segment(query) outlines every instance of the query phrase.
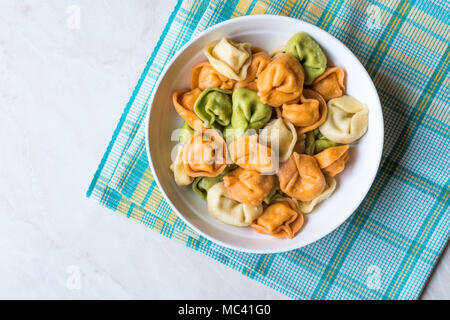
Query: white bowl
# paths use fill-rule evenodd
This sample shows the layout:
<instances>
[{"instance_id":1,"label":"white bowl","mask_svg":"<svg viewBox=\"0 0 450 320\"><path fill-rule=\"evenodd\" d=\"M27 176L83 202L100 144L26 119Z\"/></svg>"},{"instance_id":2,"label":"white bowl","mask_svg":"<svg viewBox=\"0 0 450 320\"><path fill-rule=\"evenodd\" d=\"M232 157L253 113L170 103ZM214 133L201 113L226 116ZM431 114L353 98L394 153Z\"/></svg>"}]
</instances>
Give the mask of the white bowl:
<instances>
[{"instance_id":1,"label":"white bowl","mask_svg":"<svg viewBox=\"0 0 450 320\"><path fill-rule=\"evenodd\" d=\"M282 16L261 15L236 18L216 25L206 30L190 41L172 58L163 71L151 97L147 126L147 151L150 165L158 185L168 202L179 216L192 228L210 240L233 249L255 253L271 253L287 251L305 246L329 234L339 226L355 211L366 195L375 177L381 157L383 145L383 120L381 107L377 92L367 72L350 50L338 40L326 32L306 22ZM207 60L202 51L208 43L226 36L239 42L247 42L260 47L268 52L284 44L294 34L301 31L307 32L318 42L327 55L329 64L342 67L346 72L347 93L367 105L369 109L369 123L368 132L350 150L350 159L344 171L337 177L338 185L334 194L318 206L308 215L306 225L294 239L280 239L257 233L251 227L241 228L224 224L210 215L205 202L189 187L178 187L169 168L171 161L171 152L176 142L171 141L171 135L174 129L179 128L183 121L176 112L172 104L172 92L177 89L189 88L191 69L196 63Z\"/></svg>"}]
</instances>

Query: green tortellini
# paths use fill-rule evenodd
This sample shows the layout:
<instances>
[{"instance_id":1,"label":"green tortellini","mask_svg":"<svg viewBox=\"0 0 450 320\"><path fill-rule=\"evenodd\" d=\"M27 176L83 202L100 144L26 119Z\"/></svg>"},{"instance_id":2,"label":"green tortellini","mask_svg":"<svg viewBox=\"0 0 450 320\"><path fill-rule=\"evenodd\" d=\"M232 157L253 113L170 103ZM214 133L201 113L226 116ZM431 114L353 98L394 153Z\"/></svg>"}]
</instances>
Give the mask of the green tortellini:
<instances>
[{"instance_id":1,"label":"green tortellini","mask_svg":"<svg viewBox=\"0 0 450 320\"><path fill-rule=\"evenodd\" d=\"M237 166L233 164L225 169L221 174L215 177L197 177L192 184L192 189L204 200L206 200L209 189L217 183L222 181L224 176L228 174L228 173L238 167Z\"/></svg>"},{"instance_id":2,"label":"green tortellini","mask_svg":"<svg viewBox=\"0 0 450 320\"><path fill-rule=\"evenodd\" d=\"M277 181L277 183L264 200L263 199L264 204L268 205L272 203L275 199L282 197L290 197L280 190L279 184Z\"/></svg>"},{"instance_id":3,"label":"green tortellini","mask_svg":"<svg viewBox=\"0 0 450 320\"><path fill-rule=\"evenodd\" d=\"M305 84L310 84L320 75L325 71L327 63L327 59L324 53L318 43L310 36L304 32L299 32L289 39L286 45L286 53L292 55L298 59L301 63L304 69L305 73Z\"/></svg>"},{"instance_id":4,"label":"green tortellini","mask_svg":"<svg viewBox=\"0 0 450 320\"><path fill-rule=\"evenodd\" d=\"M189 126L187 122L184 122L179 131L179 140L183 145L187 143L190 140L194 133L194 130Z\"/></svg>"},{"instance_id":5,"label":"green tortellini","mask_svg":"<svg viewBox=\"0 0 450 320\"><path fill-rule=\"evenodd\" d=\"M221 177L220 179L218 175L217 177L197 177L192 184L192 189L204 200L206 200L207 194L207 193L212 186L221 181Z\"/></svg>"},{"instance_id":6,"label":"green tortellini","mask_svg":"<svg viewBox=\"0 0 450 320\"><path fill-rule=\"evenodd\" d=\"M226 128L224 134L228 141L229 139L233 140L245 134L248 129L258 130L259 129L270 120L272 112L272 108L269 106L261 102L256 92L245 88L238 88L233 92L232 99L233 110L231 120L231 125Z\"/></svg>"},{"instance_id":7,"label":"green tortellini","mask_svg":"<svg viewBox=\"0 0 450 320\"><path fill-rule=\"evenodd\" d=\"M318 128L314 130L306 133L305 146L305 151L307 154L312 156L326 149L332 147L340 145L328 139L320 133L319 129Z\"/></svg>"},{"instance_id":8,"label":"green tortellini","mask_svg":"<svg viewBox=\"0 0 450 320\"><path fill-rule=\"evenodd\" d=\"M210 128L221 129L221 128L229 125L231 121L232 108L231 91L227 90L223 90L216 87L209 87L202 92L195 102L194 109L195 114L203 121L206 128Z\"/></svg>"}]
</instances>

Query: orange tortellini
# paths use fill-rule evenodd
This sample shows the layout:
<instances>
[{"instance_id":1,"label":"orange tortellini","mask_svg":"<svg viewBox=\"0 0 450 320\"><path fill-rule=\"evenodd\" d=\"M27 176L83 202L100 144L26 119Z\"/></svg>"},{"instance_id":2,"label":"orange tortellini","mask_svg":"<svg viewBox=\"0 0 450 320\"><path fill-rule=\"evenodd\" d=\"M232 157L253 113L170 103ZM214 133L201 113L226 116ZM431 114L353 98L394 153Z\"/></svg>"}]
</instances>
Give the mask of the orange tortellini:
<instances>
[{"instance_id":1,"label":"orange tortellini","mask_svg":"<svg viewBox=\"0 0 450 320\"><path fill-rule=\"evenodd\" d=\"M281 238L293 238L301 229L304 223L304 217L295 201L289 198L278 198L273 201L251 225L257 232L267 234Z\"/></svg>"},{"instance_id":2,"label":"orange tortellini","mask_svg":"<svg viewBox=\"0 0 450 320\"><path fill-rule=\"evenodd\" d=\"M324 73L315 79L311 85L312 89L320 93L326 101L342 96L345 92L345 86L344 81L345 73L343 69L338 67L332 67L326 69Z\"/></svg>"},{"instance_id":3,"label":"orange tortellini","mask_svg":"<svg viewBox=\"0 0 450 320\"><path fill-rule=\"evenodd\" d=\"M338 146L328 148L322 151L314 156L323 172L329 176L333 177L344 170L346 162L349 158L348 153L349 149L349 145L344 145Z\"/></svg>"},{"instance_id":4,"label":"orange tortellini","mask_svg":"<svg viewBox=\"0 0 450 320\"><path fill-rule=\"evenodd\" d=\"M259 205L267 196L275 185L275 176L271 175L263 175L256 171L243 169L244 168L237 168L224 177L224 184L232 198L242 203L253 205Z\"/></svg>"},{"instance_id":5,"label":"orange tortellini","mask_svg":"<svg viewBox=\"0 0 450 320\"><path fill-rule=\"evenodd\" d=\"M282 108L282 117L288 120L297 127L299 127L299 133L305 133L315 129L324 123L327 117L327 105L321 94L309 89L304 89L299 102L291 104L284 104Z\"/></svg>"},{"instance_id":6,"label":"orange tortellini","mask_svg":"<svg viewBox=\"0 0 450 320\"><path fill-rule=\"evenodd\" d=\"M222 137L214 130L207 130L205 131L197 131L190 140L184 147L182 153L182 157L185 173L191 177L215 177L224 171L227 165L227 149L226 144Z\"/></svg>"},{"instance_id":7,"label":"orange tortellini","mask_svg":"<svg viewBox=\"0 0 450 320\"><path fill-rule=\"evenodd\" d=\"M266 174L273 174L276 168L276 164L271 149L267 146L259 143L259 138L258 133L250 136L244 136L232 142L229 146L229 151L233 162L239 166L245 169L257 171Z\"/></svg>"},{"instance_id":8,"label":"orange tortellini","mask_svg":"<svg viewBox=\"0 0 450 320\"><path fill-rule=\"evenodd\" d=\"M312 200L322 193L326 185L326 180L315 158L305 154L300 154L293 152L289 160L281 164L277 174L279 179L281 190L288 195L300 201L308 201Z\"/></svg>"},{"instance_id":9,"label":"orange tortellini","mask_svg":"<svg viewBox=\"0 0 450 320\"><path fill-rule=\"evenodd\" d=\"M297 59L290 55L286 54L282 54L270 62L270 63L257 78L257 84L258 94L262 102L270 105L274 107L282 106L283 104L295 101L301 96L303 90L304 78L304 72L303 68Z\"/></svg>"},{"instance_id":10,"label":"orange tortellini","mask_svg":"<svg viewBox=\"0 0 450 320\"><path fill-rule=\"evenodd\" d=\"M187 122L192 129L196 121L202 122L198 116L194 112L194 106L197 99L200 95L202 91L196 88L192 90L186 89L182 90L178 90L174 92L172 97L173 99L173 103L177 112L183 120Z\"/></svg>"},{"instance_id":11,"label":"orange tortellini","mask_svg":"<svg viewBox=\"0 0 450 320\"><path fill-rule=\"evenodd\" d=\"M225 90L230 90L234 88L236 81L229 78L221 74L217 71L214 68L209 62L202 62L193 67L191 78L191 89L199 88L200 90L204 90L210 87L216 87Z\"/></svg>"},{"instance_id":12,"label":"orange tortellini","mask_svg":"<svg viewBox=\"0 0 450 320\"><path fill-rule=\"evenodd\" d=\"M247 77L242 81L236 83L235 88L246 88L254 91L258 91L257 86L256 79L268 65L271 61L269 55L265 52L261 51L253 54L252 61L249 68L247 73Z\"/></svg>"}]
</instances>

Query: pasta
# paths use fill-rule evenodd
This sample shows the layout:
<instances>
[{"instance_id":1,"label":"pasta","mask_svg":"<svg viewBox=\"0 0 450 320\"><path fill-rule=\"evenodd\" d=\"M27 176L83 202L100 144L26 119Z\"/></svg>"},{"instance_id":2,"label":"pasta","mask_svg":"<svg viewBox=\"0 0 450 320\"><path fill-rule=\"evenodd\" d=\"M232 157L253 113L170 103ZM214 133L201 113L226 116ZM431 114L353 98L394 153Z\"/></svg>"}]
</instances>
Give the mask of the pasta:
<instances>
[{"instance_id":1,"label":"pasta","mask_svg":"<svg viewBox=\"0 0 450 320\"><path fill-rule=\"evenodd\" d=\"M279 118L280 119L275 119L268 123L260 133L260 140L263 144L270 145L272 149L278 151L278 156L280 163L288 160L297 142L297 133L295 127L287 120Z\"/></svg>"},{"instance_id":2,"label":"pasta","mask_svg":"<svg viewBox=\"0 0 450 320\"><path fill-rule=\"evenodd\" d=\"M245 79L247 75L247 70L251 62L252 56L251 49L251 45L247 43L236 43L225 37L218 41L215 41L206 46L204 51L206 56L213 67L221 74L229 78L237 81L241 81Z\"/></svg>"},{"instance_id":3,"label":"pasta","mask_svg":"<svg viewBox=\"0 0 450 320\"><path fill-rule=\"evenodd\" d=\"M339 145L339 144L328 139L320 133L319 128L314 130L306 133L305 148L305 153L312 156L326 149L327 148L333 147Z\"/></svg>"},{"instance_id":4,"label":"pasta","mask_svg":"<svg viewBox=\"0 0 450 320\"><path fill-rule=\"evenodd\" d=\"M270 192L263 201L263 203L267 205L271 203L276 199L280 197L286 197L286 195L280 190L278 182L277 181L275 185Z\"/></svg>"},{"instance_id":5,"label":"pasta","mask_svg":"<svg viewBox=\"0 0 450 320\"><path fill-rule=\"evenodd\" d=\"M224 184L228 192L232 198L242 203L253 205L259 205L265 199L272 189L275 183L275 177L272 175L262 175L256 171L238 168L224 176Z\"/></svg>"},{"instance_id":6,"label":"pasta","mask_svg":"<svg viewBox=\"0 0 450 320\"><path fill-rule=\"evenodd\" d=\"M300 131L298 129L297 132L297 142L295 146L293 151L294 151L300 154L305 153L306 145L305 147L306 134L298 132Z\"/></svg>"},{"instance_id":7,"label":"pasta","mask_svg":"<svg viewBox=\"0 0 450 320\"><path fill-rule=\"evenodd\" d=\"M297 59L290 55L282 54L273 60L258 77L257 80L258 95L260 96L262 102L266 103L274 107L278 107L286 103L296 101L302 94L304 79L304 71Z\"/></svg>"},{"instance_id":8,"label":"pasta","mask_svg":"<svg viewBox=\"0 0 450 320\"><path fill-rule=\"evenodd\" d=\"M310 89L304 89L301 97L300 98L300 103L284 104L282 108L282 117L288 120L297 127L301 127L299 131L301 134L315 129L325 122L327 115L327 104L320 94Z\"/></svg>"},{"instance_id":9,"label":"pasta","mask_svg":"<svg viewBox=\"0 0 450 320\"><path fill-rule=\"evenodd\" d=\"M262 48L261 48L257 46L252 46L251 48L251 52L253 56L255 54L263 51Z\"/></svg>"},{"instance_id":10,"label":"pasta","mask_svg":"<svg viewBox=\"0 0 450 320\"><path fill-rule=\"evenodd\" d=\"M301 229L304 223L304 218L297 204L294 200L287 198L277 198L272 204L265 209L262 215L258 217L254 223L251 223L256 232L268 234L280 238L293 238Z\"/></svg>"},{"instance_id":11,"label":"pasta","mask_svg":"<svg viewBox=\"0 0 450 320\"><path fill-rule=\"evenodd\" d=\"M346 144L354 142L360 138L366 133L368 126L368 108L357 100L347 95L339 98L333 99L328 102L328 115L326 120L319 128L321 133L330 140L339 143Z\"/></svg>"},{"instance_id":12,"label":"pasta","mask_svg":"<svg viewBox=\"0 0 450 320\"><path fill-rule=\"evenodd\" d=\"M226 130L224 134L227 140L232 140L245 134L248 129L258 130L266 123L270 120L272 111L271 107L261 102L257 94L249 89L242 88L234 90L232 98L233 110L231 120L231 125Z\"/></svg>"},{"instance_id":13,"label":"pasta","mask_svg":"<svg viewBox=\"0 0 450 320\"><path fill-rule=\"evenodd\" d=\"M207 203L209 213L223 223L240 227L252 226L254 231L279 238L292 238L299 233L306 221L305 214L311 213L317 205L332 196L336 188L335 176L344 170L348 164L350 144L363 136L368 131L368 108L352 97L345 95L345 71L338 67L327 67L327 57L318 43L306 33L300 32L293 35L285 45L276 49L269 54L261 48L247 43L236 43L226 37L211 43L203 49L208 60L195 65L190 76L191 89L176 90L172 95L173 104L178 114L184 121L178 132L179 144L175 159L171 165L175 183L179 186L191 185L192 190Z\"/></svg>"},{"instance_id":14,"label":"pasta","mask_svg":"<svg viewBox=\"0 0 450 320\"><path fill-rule=\"evenodd\" d=\"M232 111L231 91L221 89L214 87L210 87L202 92L197 99L194 106L195 114L203 121L206 128L220 128L220 126L226 126L230 124Z\"/></svg>"},{"instance_id":15,"label":"pasta","mask_svg":"<svg viewBox=\"0 0 450 320\"><path fill-rule=\"evenodd\" d=\"M212 186L207 193L207 204L209 213L217 219L224 223L236 226L248 226L263 213L263 208L261 204L256 206L242 203L235 200L230 196L223 182L219 182Z\"/></svg>"},{"instance_id":16,"label":"pasta","mask_svg":"<svg viewBox=\"0 0 450 320\"><path fill-rule=\"evenodd\" d=\"M272 59L276 58L282 54L285 54L286 52L286 48L285 46L281 46L277 48L272 51L271 51L269 55L271 59Z\"/></svg>"},{"instance_id":17,"label":"pasta","mask_svg":"<svg viewBox=\"0 0 450 320\"><path fill-rule=\"evenodd\" d=\"M311 156L303 154L300 154L293 152L289 160L281 164L277 174L280 182L280 187L283 192L297 200L304 201L308 201L312 200L322 193L325 188L326 182L323 174L319 167L315 158Z\"/></svg>"},{"instance_id":18,"label":"pasta","mask_svg":"<svg viewBox=\"0 0 450 320\"><path fill-rule=\"evenodd\" d=\"M316 41L310 36L304 32L300 32L295 34L292 38L290 38L286 44L286 53L290 54L297 58L301 63L304 69L305 75L305 84L309 85L319 76L324 72L327 64L327 59L324 53Z\"/></svg>"},{"instance_id":19,"label":"pasta","mask_svg":"<svg viewBox=\"0 0 450 320\"><path fill-rule=\"evenodd\" d=\"M194 106L197 99L201 93L201 89L195 88L197 89L189 90L187 89L175 91L172 96L173 104L176 110L180 117L188 123L191 128L193 128L196 121L201 122L200 118L194 113Z\"/></svg>"},{"instance_id":20,"label":"pasta","mask_svg":"<svg viewBox=\"0 0 450 320\"><path fill-rule=\"evenodd\" d=\"M207 196L207 194L210 188L217 183L223 181L223 177L231 170L235 168L237 168L233 165L228 167L222 172L222 173L215 177L198 177L193 181L192 186L193 191L197 193L203 200L206 200Z\"/></svg>"},{"instance_id":21,"label":"pasta","mask_svg":"<svg viewBox=\"0 0 450 320\"><path fill-rule=\"evenodd\" d=\"M318 162L319 166L326 175L333 177L344 170L345 164L349 157L348 155L349 145L342 145L344 146L339 146L328 148L319 153L314 156Z\"/></svg>"},{"instance_id":22,"label":"pasta","mask_svg":"<svg viewBox=\"0 0 450 320\"><path fill-rule=\"evenodd\" d=\"M232 161L239 166L245 169L257 171L266 174L270 174L274 172L276 168L276 164L272 154L271 149L266 146L259 143L259 138L258 134L253 134L255 135L241 137L232 142L229 146L229 150Z\"/></svg>"},{"instance_id":23,"label":"pasta","mask_svg":"<svg viewBox=\"0 0 450 320\"><path fill-rule=\"evenodd\" d=\"M170 168L173 172L175 181L178 186L186 186L192 183L194 179L188 175L186 173L184 169L184 165L182 161L182 150L181 148L177 154L176 159L171 165Z\"/></svg>"},{"instance_id":24,"label":"pasta","mask_svg":"<svg viewBox=\"0 0 450 320\"><path fill-rule=\"evenodd\" d=\"M196 132L188 143L183 147L183 160L185 173L192 177L201 177L199 176L213 177L217 176L224 171L227 165L227 150L225 142L219 134L213 130L208 130L203 132Z\"/></svg>"},{"instance_id":25,"label":"pasta","mask_svg":"<svg viewBox=\"0 0 450 320\"><path fill-rule=\"evenodd\" d=\"M324 73L315 79L311 85L312 89L320 93L326 101L339 97L343 95L345 91L344 78L345 75L344 70L338 67L333 67L331 68L327 68Z\"/></svg>"},{"instance_id":26,"label":"pasta","mask_svg":"<svg viewBox=\"0 0 450 320\"><path fill-rule=\"evenodd\" d=\"M330 197L334 192L337 184L335 179L332 177L326 176L326 186L324 191L318 196L312 200L310 201L299 201L298 205L299 205L300 210L305 214L311 213L314 208L321 202L322 202Z\"/></svg>"},{"instance_id":27,"label":"pasta","mask_svg":"<svg viewBox=\"0 0 450 320\"><path fill-rule=\"evenodd\" d=\"M187 122L184 122L182 126L180 127L179 132L179 140L183 145L187 143L190 140L194 133L194 130L189 126Z\"/></svg>"},{"instance_id":28,"label":"pasta","mask_svg":"<svg viewBox=\"0 0 450 320\"><path fill-rule=\"evenodd\" d=\"M197 88L201 90L204 90L210 87L217 87L226 90L230 90L234 88L236 81L229 78L221 74L208 62L202 62L193 67L191 78L191 88L193 89Z\"/></svg>"},{"instance_id":29,"label":"pasta","mask_svg":"<svg viewBox=\"0 0 450 320\"><path fill-rule=\"evenodd\" d=\"M246 88L255 91L259 90L257 88L256 79L267 66L271 61L271 60L268 54L264 52L258 52L253 55L252 60L250 66L248 70L247 77L242 81L236 83L235 88Z\"/></svg>"}]
</instances>

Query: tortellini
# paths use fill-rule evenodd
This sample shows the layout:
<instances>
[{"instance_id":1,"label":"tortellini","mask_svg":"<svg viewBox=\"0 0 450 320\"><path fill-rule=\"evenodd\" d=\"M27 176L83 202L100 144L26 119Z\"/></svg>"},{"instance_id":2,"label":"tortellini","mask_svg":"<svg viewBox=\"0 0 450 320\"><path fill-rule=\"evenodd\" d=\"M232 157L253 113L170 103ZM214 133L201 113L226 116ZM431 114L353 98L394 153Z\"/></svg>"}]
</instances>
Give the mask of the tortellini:
<instances>
[{"instance_id":1,"label":"tortellini","mask_svg":"<svg viewBox=\"0 0 450 320\"><path fill-rule=\"evenodd\" d=\"M327 148L333 147L338 145L339 144L328 139L320 133L319 129L314 130L306 133L305 148L305 152L309 155L314 155L326 149Z\"/></svg>"},{"instance_id":2,"label":"tortellini","mask_svg":"<svg viewBox=\"0 0 450 320\"><path fill-rule=\"evenodd\" d=\"M191 78L191 88L193 89L197 88L201 90L204 90L210 87L217 87L221 89L227 90L231 90L235 85L236 81L229 78L221 74L217 71L214 68L209 62L202 62L193 67Z\"/></svg>"},{"instance_id":3,"label":"tortellini","mask_svg":"<svg viewBox=\"0 0 450 320\"><path fill-rule=\"evenodd\" d=\"M287 198L279 198L273 201L275 202L266 208L261 216L256 219L252 226L257 232L267 234L281 238L293 238L300 230L304 224L304 217L294 200Z\"/></svg>"},{"instance_id":4,"label":"tortellini","mask_svg":"<svg viewBox=\"0 0 450 320\"><path fill-rule=\"evenodd\" d=\"M339 97L343 95L345 91L345 86L344 81L345 73L343 69L338 67L334 67L330 68L327 68L325 72L313 81L311 88L316 91L320 93L326 101Z\"/></svg>"},{"instance_id":5,"label":"tortellini","mask_svg":"<svg viewBox=\"0 0 450 320\"><path fill-rule=\"evenodd\" d=\"M259 205L268 196L275 184L275 177L272 175L262 175L257 171L242 169L244 168L237 168L223 177L225 187L232 198L242 203L253 205Z\"/></svg>"},{"instance_id":6,"label":"tortellini","mask_svg":"<svg viewBox=\"0 0 450 320\"><path fill-rule=\"evenodd\" d=\"M254 170L266 174L274 174L276 167L276 162L272 154L271 148L265 145L259 143L259 138L258 133L250 136L244 136L233 141L228 147L232 161L239 166L248 170Z\"/></svg>"},{"instance_id":7,"label":"tortellini","mask_svg":"<svg viewBox=\"0 0 450 320\"><path fill-rule=\"evenodd\" d=\"M266 204L267 205L271 203L276 199L282 197L286 197L286 196L281 190L279 187L278 181L277 180L275 185L270 192L263 201L265 205Z\"/></svg>"},{"instance_id":8,"label":"tortellini","mask_svg":"<svg viewBox=\"0 0 450 320\"><path fill-rule=\"evenodd\" d=\"M247 43L236 43L226 37L225 37L218 41L215 41L206 46L204 52L212 66L221 74L229 78L237 81L241 81L245 79L247 75L247 70L250 65L252 57L251 49L251 45Z\"/></svg>"},{"instance_id":9,"label":"tortellini","mask_svg":"<svg viewBox=\"0 0 450 320\"><path fill-rule=\"evenodd\" d=\"M258 53L263 51L262 48L261 48L257 46L252 46L251 48L252 58L254 54Z\"/></svg>"},{"instance_id":10,"label":"tortellini","mask_svg":"<svg viewBox=\"0 0 450 320\"><path fill-rule=\"evenodd\" d=\"M260 140L262 143L270 145L272 152L277 149L278 153L279 162L283 162L288 160L297 142L297 133L295 127L287 120L279 118L280 119L275 119L268 123L260 133Z\"/></svg>"},{"instance_id":11,"label":"tortellini","mask_svg":"<svg viewBox=\"0 0 450 320\"><path fill-rule=\"evenodd\" d=\"M339 146L328 148L319 153L314 156L318 162L319 166L325 174L332 177L343 171L345 167L345 164L349 157L348 155L349 145L342 145L344 146Z\"/></svg>"},{"instance_id":12,"label":"tortellini","mask_svg":"<svg viewBox=\"0 0 450 320\"><path fill-rule=\"evenodd\" d=\"M197 89L189 90L187 89L175 91L172 96L173 100L174 107L181 118L187 122L191 128L195 128L194 127L196 121L201 122L200 118L194 113L194 106L197 99L200 95L202 93L200 89L196 88Z\"/></svg>"},{"instance_id":13,"label":"tortellini","mask_svg":"<svg viewBox=\"0 0 450 320\"><path fill-rule=\"evenodd\" d=\"M271 59L277 58L279 56L286 53L286 48L285 46L281 46L279 47L278 47L272 51L271 51L269 55Z\"/></svg>"},{"instance_id":14,"label":"tortellini","mask_svg":"<svg viewBox=\"0 0 450 320\"><path fill-rule=\"evenodd\" d=\"M311 156L294 152L289 159L289 160L281 164L277 174L279 179L281 190L294 199L302 201L308 201L312 200L322 193L325 188L326 184L325 178L315 158Z\"/></svg>"},{"instance_id":15,"label":"tortellini","mask_svg":"<svg viewBox=\"0 0 450 320\"><path fill-rule=\"evenodd\" d=\"M299 132L299 130L297 130L297 142L295 146L293 151L294 151L300 154L305 153L306 145L306 134Z\"/></svg>"},{"instance_id":16,"label":"tortellini","mask_svg":"<svg viewBox=\"0 0 450 320\"><path fill-rule=\"evenodd\" d=\"M247 88L254 91L258 90L257 88L256 79L267 66L271 61L271 60L267 53L263 52L259 52L254 54L248 71L247 76L244 80L236 83L235 88Z\"/></svg>"},{"instance_id":17,"label":"tortellini","mask_svg":"<svg viewBox=\"0 0 450 320\"><path fill-rule=\"evenodd\" d=\"M333 99L328 102L328 113L326 121L319 128L320 132L327 138L335 142L345 144L351 143L359 139L367 132L368 124L368 115L369 111L367 107L354 98L346 95L341 97Z\"/></svg>"},{"instance_id":18,"label":"tortellini","mask_svg":"<svg viewBox=\"0 0 450 320\"><path fill-rule=\"evenodd\" d=\"M223 182L219 182L210 188L207 194L207 204L209 213L217 219L227 224L243 227L244 226L248 226L263 213L263 207L261 204L256 206L238 202L230 196Z\"/></svg>"},{"instance_id":19,"label":"tortellini","mask_svg":"<svg viewBox=\"0 0 450 320\"><path fill-rule=\"evenodd\" d=\"M215 130L207 130L203 132L199 131L195 133L189 142L183 147L183 159L184 169L187 175L194 177L206 176L207 177L215 177L224 171L227 165L227 150L225 141L222 138Z\"/></svg>"},{"instance_id":20,"label":"tortellini","mask_svg":"<svg viewBox=\"0 0 450 320\"><path fill-rule=\"evenodd\" d=\"M231 91L221 89L214 87L210 87L202 92L195 102L194 109L196 115L203 121L206 128L210 128L212 127L220 129L220 126L226 126L230 124L232 111Z\"/></svg>"},{"instance_id":21,"label":"tortellini","mask_svg":"<svg viewBox=\"0 0 450 320\"><path fill-rule=\"evenodd\" d=\"M188 175L186 173L184 169L184 165L182 161L182 150L180 149L177 154L176 159L169 168L173 171L175 181L178 186L186 186L192 183L194 179Z\"/></svg>"},{"instance_id":22,"label":"tortellini","mask_svg":"<svg viewBox=\"0 0 450 320\"><path fill-rule=\"evenodd\" d=\"M299 102L291 104L284 104L282 108L282 117L290 121L297 127L301 127L299 132L304 133L315 129L325 122L327 115L327 104L320 94L310 89L304 89Z\"/></svg>"},{"instance_id":23,"label":"tortellini","mask_svg":"<svg viewBox=\"0 0 450 320\"><path fill-rule=\"evenodd\" d=\"M286 53L290 54L297 58L301 63L304 69L305 75L305 84L310 85L313 81L313 80L322 74L325 70L327 63L327 59L324 53L319 45L311 36L304 32L299 32L289 39L287 43L285 49Z\"/></svg>"},{"instance_id":24,"label":"tortellini","mask_svg":"<svg viewBox=\"0 0 450 320\"><path fill-rule=\"evenodd\" d=\"M197 193L203 200L206 200L207 196L207 194L210 188L217 183L223 181L223 177L231 170L235 168L234 164L231 166L227 167L222 173L215 177L198 177L193 181L192 186L193 191Z\"/></svg>"},{"instance_id":25,"label":"tortellini","mask_svg":"<svg viewBox=\"0 0 450 320\"><path fill-rule=\"evenodd\" d=\"M184 122L182 126L180 127L179 132L179 140L183 145L187 143L190 140L194 133L194 130L191 128L187 122Z\"/></svg>"},{"instance_id":26,"label":"tortellini","mask_svg":"<svg viewBox=\"0 0 450 320\"><path fill-rule=\"evenodd\" d=\"M274 107L278 107L286 103L296 101L301 96L304 82L304 71L298 60L292 56L287 54L282 54L273 60L258 77L257 80L258 95L260 96L262 102L266 103Z\"/></svg>"},{"instance_id":27,"label":"tortellini","mask_svg":"<svg viewBox=\"0 0 450 320\"><path fill-rule=\"evenodd\" d=\"M226 129L225 136L227 137L227 141L232 140L245 134L248 129L258 130L266 123L270 120L272 109L271 107L261 102L257 94L250 90L243 88L235 89L232 97L233 111L231 121L231 126Z\"/></svg>"},{"instance_id":28,"label":"tortellini","mask_svg":"<svg viewBox=\"0 0 450 320\"><path fill-rule=\"evenodd\" d=\"M311 213L314 208L321 202L322 202L330 197L334 192L337 184L335 179L332 177L326 176L326 187L324 191L318 196L312 200L310 201L299 201L298 205L299 205L300 210L305 214Z\"/></svg>"},{"instance_id":29,"label":"tortellini","mask_svg":"<svg viewBox=\"0 0 450 320\"><path fill-rule=\"evenodd\" d=\"M177 153L172 152L173 162L170 166L177 186L191 185L193 191L206 201L208 210L212 216L224 223L240 227L251 226L257 232L281 238L293 238L305 224L307 216L317 205L331 196L336 188L336 175L343 171L348 164L351 143L364 135L368 129L368 108L355 99L346 95L345 71L338 67L327 67L327 58L318 43L306 33L300 32L292 36L285 45L276 49L269 54L261 48L247 43L236 43L226 37L211 43L203 49L208 60L197 64L193 67L190 80L191 88L173 92L172 100L177 112L184 121L179 130L179 140Z\"/></svg>"}]
</instances>

